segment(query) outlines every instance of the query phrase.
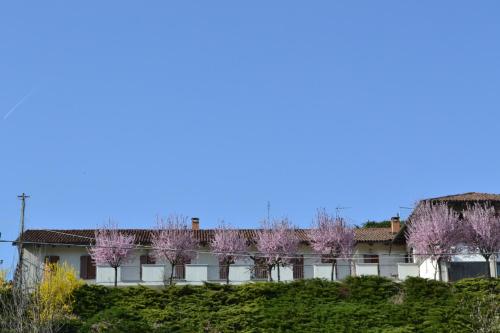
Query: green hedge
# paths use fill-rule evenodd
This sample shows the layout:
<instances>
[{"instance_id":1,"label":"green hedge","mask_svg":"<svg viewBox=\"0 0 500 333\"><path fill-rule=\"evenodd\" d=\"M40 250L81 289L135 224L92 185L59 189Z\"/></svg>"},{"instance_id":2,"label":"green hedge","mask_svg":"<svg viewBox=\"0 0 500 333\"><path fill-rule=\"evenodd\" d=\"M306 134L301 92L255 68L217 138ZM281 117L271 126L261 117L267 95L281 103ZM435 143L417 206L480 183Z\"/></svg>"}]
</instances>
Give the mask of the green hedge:
<instances>
[{"instance_id":1,"label":"green hedge","mask_svg":"<svg viewBox=\"0 0 500 333\"><path fill-rule=\"evenodd\" d=\"M378 277L355 277L340 283L321 280L306 280L287 283L259 283L231 286L208 284L201 286L174 286L157 290L144 287L112 288L85 284L75 292L74 313L77 319L65 326L64 332L94 333L99 332L190 332L400 332L473 332L479 330L477 321L470 314L480 307L486 316L492 316L491 310L498 309L500 285L500 280L490 280L474 279L461 281L453 285L416 278L411 278L400 284Z\"/></svg>"}]
</instances>

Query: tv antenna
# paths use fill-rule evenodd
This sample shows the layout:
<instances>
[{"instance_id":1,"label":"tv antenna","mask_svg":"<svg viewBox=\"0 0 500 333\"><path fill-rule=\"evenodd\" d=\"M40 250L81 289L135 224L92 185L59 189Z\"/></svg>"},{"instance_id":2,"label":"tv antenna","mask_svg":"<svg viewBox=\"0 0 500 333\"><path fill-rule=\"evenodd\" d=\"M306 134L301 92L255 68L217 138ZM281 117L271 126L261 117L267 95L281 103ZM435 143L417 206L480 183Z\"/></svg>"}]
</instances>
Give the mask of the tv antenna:
<instances>
[{"instance_id":1,"label":"tv antenna","mask_svg":"<svg viewBox=\"0 0 500 333\"><path fill-rule=\"evenodd\" d=\"M340 211L343 210L353 208L351 207L347 207L337 206L335 209L336 213L336 217L337 219L340 215Z\"/></svg>"},{"instance_id":2,"label":"tv antenna","mask_svg":"<svg viewBox=\"0 0 500 333\"><path fill-rule=\"evenodd\" d=\"M413 207L403 206L399 206L400 211L402 209L408 210L412 210L414 209ZM398 212L398 216L400 215Z\"/></svg>"},{"instance_id":3,"label":"tv antenna","mask_svg":"<svg viewBox=\"0 0 500 333\"><path fill-rule=\"evenodd\" d=\"M271 205L269 200L267 203L267 220L269 224L270 222L270 213Z\"/></svg>"}]
</instances>

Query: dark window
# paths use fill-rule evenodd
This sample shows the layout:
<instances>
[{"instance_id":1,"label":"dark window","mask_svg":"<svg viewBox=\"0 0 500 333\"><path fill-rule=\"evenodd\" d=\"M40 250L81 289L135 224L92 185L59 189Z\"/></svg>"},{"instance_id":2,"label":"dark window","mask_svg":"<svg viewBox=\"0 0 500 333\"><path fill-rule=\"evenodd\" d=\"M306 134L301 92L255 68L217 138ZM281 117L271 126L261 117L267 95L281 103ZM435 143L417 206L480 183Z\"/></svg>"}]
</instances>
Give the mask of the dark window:
<instances>
[{"instance_id":1,"label":"dark window","mask_svg":"<svg viewBox=\"0 0 500 333\"><path fill-rule=\"evenodd\" d=\"M379 256L374 254L365 254L364 256L363 254L364 262L365 263L379 263Z\"/></svg>"},{"instance_id":2,"label":"dark window","mask_svg":"<svg viewBox=\"0 0 500 333\"><path fill-rule=\"evenodd\" d=\"M265 258L255 258L254 263L254 278L257 279L267 279L268 277L268 273L267 266L265 260Z\"/></svg>"},{"instance_id":3,"label":"dark window","mask_svg":"<svg viewBox=\"0 0 500 333\"><path fill-rule=\"evenodd\" d=\"M304 260L302 255L300 258L294 258L290 261L293 265L293 278L296 279L303 279L304 277Z\"/></svg>"},{"instance_id":4,"label":"dark window","mask_svg":"<svg viewBox=\"0 0 500 333\"><path fill-rule=\"evenodd\" d=\"M140 263L141 265L146 264L154 264L156 263L155 258L149 255L141 255L140 258Z\"/></svg>"},{"instance_id":5,"label":"dark window","mask_svg":"<svg viewBox=\"0 0 500 333\"><path fill-rule=\"evenodd\" d=\"M186 261L186 262L176 265L174 269L174 278L177 279L181 280L185 279L185 265L191 263L191 260Z\"/></svg>"},{"instance_id":6,"label":"dark window","mask_svg":"<svg viewBox=\"0 0 500 333\"><path fill-rule=\"evenodd\" d=\"M333 258L329 255L325 255L325 254L321 256L321 263L327 263L331 264L333 262Z\"/></svg>"},{"instance_id":7,"label":"dark window","mask_svg":"<svg viewBox=\"0 0 500 333\"><path fill-rule=\"evenodd\" d=\"M96 277L96 268L95 264L90 255L85 255L80 257L80 278L85 279L95 279Z\"/></svg>"},{"instance_id":8,"label":"dark window","mask_svg":"<svg viewBox=\"0 0 500 333\"><path fill-rule=\"evenodd\" d=\"M219 260L219 279L224 280L226 280L228 276L228 273L227 268L228 264L225 261ZM229 265L234 264L234 260L232 260L229 264Z\"/></svg>"},{"instance_id":9,"label":"dark window","mask_svg":"<svg viewBox=\"0 0 500 333\"><path fill-rule=\"evenodd\" d=\"M46 265L47 264L56 264L58 263L60 258L58 257L60 256L46 256L44 261Z\"/></svg>"}]
</instances>

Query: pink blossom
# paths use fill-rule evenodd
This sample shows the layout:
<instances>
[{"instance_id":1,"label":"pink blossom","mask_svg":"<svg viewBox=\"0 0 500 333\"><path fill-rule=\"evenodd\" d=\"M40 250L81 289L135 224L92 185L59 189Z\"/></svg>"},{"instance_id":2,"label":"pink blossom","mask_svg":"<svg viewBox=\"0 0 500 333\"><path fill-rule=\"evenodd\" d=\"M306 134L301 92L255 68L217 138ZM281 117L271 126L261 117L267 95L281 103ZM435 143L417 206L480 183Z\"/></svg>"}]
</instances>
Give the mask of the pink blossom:
<instances>
[{"instance_id":1,"label":"pink blossom","mask_svg":"<svg viewBox=\"0 0 500 333\"><path fill-rule=\"evenodd\" d=\"M268 279L272 281L271 272L273 267L277 267L278 281L280 280L280 266L284 266L288 264L293 260L292 256L298 251L299 240L294 229L288 219L282 219L271 222L267 221L263 223L263 228L257 232L256 244L259 255L264 261L266 263L268 270Z\"/></svg>"},{"instance_id":2,"label":"pink blossom","mask_svg":"<svg viewBox=\"0 0 500 333\"><path fill-rule=\"evenodd\" d=\"M127 235L118 231L116 224L109 222L109 224L100 229L95 232L95 244L88 249L89 254L97 265L108 265L115 269L115 278L114 285L117 286L117 268L127 261L130 254L134 247L134 243L135 239L134 235Z\"/></svg>"},{"instance_id":3,"label":"pink blossom","mask_svg":"<svg viewBox=\"0 0 500 333\"><path fill-rule=\"evenodd\" d=\"M420 204L415 210L407 229L407 242L409 247L413 248L417 255L425 258L427 257L437 262L437 271L441 281L441 262L450 259L452 254L456 253L460 242L462 238L462 229L459 223L459 217L457 213L445 203L433 203L425 201Z\"/></svg>"},{"instance_id":4,"label":"pink blossom","mask_svg":"<svg viewBox=\"0 0 500 333\"><path fill-rule=\"evenodd\" d=\"M226 224L222 223L215 231L214 237L210 244L213 253L225 267L226 270L225 274L226 278L226 283L229 283L229 266L234 263L236 259L241 258L247 249L246 240L240 236L238 231Z\"/></svg>"},{"instance_id":5,"label":"pink blossom","mask_svg":"<svg viewBox=\"0 0 500 333\"><path fill-rule=\"evenodd\" d=\"M152 234L151 238L152 250L152 254L156 259L165 261L170 263L171 267L171 273L169 283L172 284L175 265L180 265L191 262L189 261L197 256L195 250L197 249L198 243L193 236L192 231L188 229L187 224L188 218L181 215L170 215L166 220L158 219L157 224L157 229Z\"/></svg>"},{"instance_id":6,"label":"pink blossom","mask_svg":"<svg viewBox=\"0 0 500 333\"><path fill-rule=\"evenodd\" d=\"M491 272L489 262L491 255L500 250L500 218L496 213L495 208L488 204L481 204L477 203L474 205L469 207L463 212L465 233L464 234L466 242L471 248L480 252L486 260L486 265L488 274L491 278Z\"/></svg>"},{"instance_id":7,"label":"pink blossom","mask_svg":"<svg viewBox=\"0 0 500 333\"><path fill-rule=\"evenodd\" d=\"M314 251L331 259L332 265L331 280L334 280L334 273L337 262L337 258L342 257L349 257L353 251L355 243L355 235L353 229L345 225L345 222L340 218L335 218L330 215L324 210L318 210L314 226L309 232L309 237L311 242L311 246Z\"/></svg>"}]
</instances>

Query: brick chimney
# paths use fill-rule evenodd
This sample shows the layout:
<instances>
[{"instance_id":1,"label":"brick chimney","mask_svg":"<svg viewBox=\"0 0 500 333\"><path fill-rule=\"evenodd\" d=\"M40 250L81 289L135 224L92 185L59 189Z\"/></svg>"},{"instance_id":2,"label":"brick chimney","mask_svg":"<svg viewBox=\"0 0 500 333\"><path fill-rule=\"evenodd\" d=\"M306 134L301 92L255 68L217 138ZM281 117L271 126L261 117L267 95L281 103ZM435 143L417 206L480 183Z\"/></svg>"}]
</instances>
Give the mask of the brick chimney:
<instances>
[{"instance_id":1,"label":"brick chimney","mask_svg":"<svg viewBox=\"0 0 500 333\"><path fill-rule=\"evenodd\" d=\"M191 217L192 226L192 230L198 230L200 229L200 225L199 218L195 217L193 217L192 219Z\"/></svg>"},{"instance_id":2,"label":"brick chimney","mask_svg":"<svg viewBox=\"0 0 500 333\"><path fill-rule=\"evenodd\" d=\"M401 217L397 216L391 218L391 231L394 235L395 234L399 232L401 227L400 218Z\"/></svg>"}]
</instances>

